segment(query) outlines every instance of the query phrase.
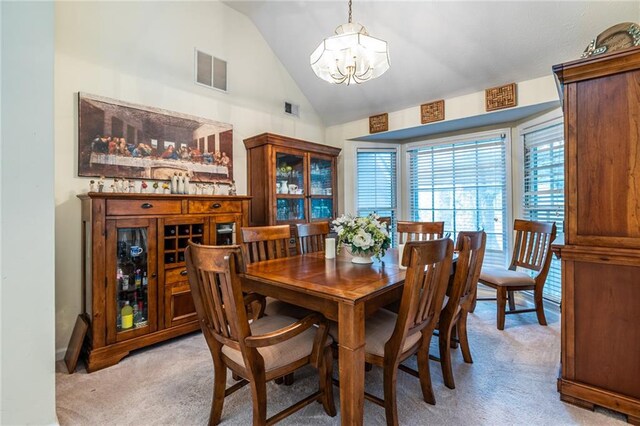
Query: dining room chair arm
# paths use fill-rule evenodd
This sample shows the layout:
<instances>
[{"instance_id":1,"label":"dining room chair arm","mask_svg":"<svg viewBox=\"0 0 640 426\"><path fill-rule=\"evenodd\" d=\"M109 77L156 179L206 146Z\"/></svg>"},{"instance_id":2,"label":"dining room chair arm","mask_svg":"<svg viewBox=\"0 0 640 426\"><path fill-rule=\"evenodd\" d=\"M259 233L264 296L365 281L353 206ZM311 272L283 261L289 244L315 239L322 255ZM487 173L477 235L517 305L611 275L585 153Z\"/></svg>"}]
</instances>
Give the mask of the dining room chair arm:
<instances>
[{"instance_id":1,"label":"dining room chair arm","mask_svg":"<svg viewBox=\"0 0 640 426\"><path fill-rule=\"evenodd\" d=\"M326 321L323 315L319 313L313 313L286 327L263 334L249 336L245 338L245 345L249 347L254 347L256 348L270 346L286 341L298 335L316 324L320 324Z\"/></svg>"}]
</instances>

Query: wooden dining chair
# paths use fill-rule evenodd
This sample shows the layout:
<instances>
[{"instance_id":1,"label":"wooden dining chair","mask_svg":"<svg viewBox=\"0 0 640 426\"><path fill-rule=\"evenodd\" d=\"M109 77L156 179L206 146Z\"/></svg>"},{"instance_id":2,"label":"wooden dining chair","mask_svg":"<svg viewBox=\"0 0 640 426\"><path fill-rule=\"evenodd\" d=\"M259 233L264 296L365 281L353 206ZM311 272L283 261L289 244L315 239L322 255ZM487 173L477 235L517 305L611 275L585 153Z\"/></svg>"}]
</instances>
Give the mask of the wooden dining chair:
<instances>
[{"instance_id":1,"label":"wooden dining chair","mask_svg":"<svg viewBox=\"0 0 640 426\"><path fill-rule=\"evenodd\" d=\"M478 280L482 266L486 244L486 233L482 231L463 231L458 234L456 245L458 256L452 285L447 289L447 302L440 315L438 326L440 361L445 385L452 390L455 386L451 361L451 349L456 348L459 341L464 361L471 364L472 360L467 333L467 318L475 297Z\"/></svg>"},{"instance_id":2,"label":"wooden dining chair","mask_svg":"<svg viewBox=\"0 0 640 426\"><path fill-rule=\"evenodd\" d=\"M201 328L210 350L214 366L214 380L213 397L209 421L210 425L218 424L221 418L224 398L249 383L253 401L253 425L271 425L315 401L321 401L327 414L333 417L336 413L332 392L332 363L331 340L327 335L327 322L321 314L314 313L299 321L285 316L271 316L259 318L249 323L246 306L255 301L255 294L243 296L240 279L237 273L243 269L243 259L240 246L206 246L190 243L186 251L186 262L189 281ZM291 406L267 419L266 400L266 382L288 374L309 363L319 371L319 389ZM226 389L227 367L243 379Z\"/></svg>"},{"instance_id":3,"label":"wooden dining chair","mask_svg":"<svg viewBox=\"0 0 640 426\"><path fill-rule=\"evenodd\" d=\"M289 225L278 225L276 226L244 227L241 230L243 242L243 253L246 264L250 264L261 261L266 261L290 256L289 243L291 235ZM269 316L285 316L293 318L300 319L310 315L313 311L282 301L272 297L267 297L265 303L263 313ZM282 378L277 378L275 382L290 385L294 383L294 375L292 373Z\"/></svg>"},{"instance_id":4,"label":"wooden dining chair","mask_svg":"<svg viewBox=\"0 0 640 426\"><path fill-rule=\"evenodd\" d=\"M424 401L430 404L435 404L435 398L432 387L429 366L429 346L442 306L452 265L453 243L449 238L426 241L416 241L407 243L403 252L402 265L407 267L404 287L398 314L382 308L365 320L365 362L383 368L384 400L365 391L365 398L385 408L387 425L398 425L396 393L397 371L400 369L419 378ZM418 372L400 363L415 354L418 356ZM331 334L337 341L337 326L331 324Z\"/></svg>"},{"instance_id":5,"label":"wooden dining chair","mask_svg":"<svg viewBox=\"0 0 640 426\"><path fill-rule=\"evenodd\" d=\"M515 236L513 253L509 269L489 266L483 267L479 278L479 282L496 290L497 308L497 328L503 331L505 322L505 315L532 312L536 312L539 325L547 325L543 303L543 289L552 259L550 247L556 236L557 231L555 222L551 223L531 221L516 219L514 223ZM516 309L515 304L514 291L534 291L535 308L529 309ZM537 272L532 276L528 273L517 270L517 267ZM507 297L509 304L509 311L506 310Z\"/></svg>"},{"instance_id":6,"label":"wooden dining chair","mask_svg":"<svg viewBox=\"0 0 640 426\"><path fill-rule=\"evenodd\" d=\"M243 253L247 264L290 256L289 244L289 240L291 236L291 230L289 225L278 225L274 226L244 227L241 228L243 247Z\"/></svg>"},{"instance_id":7,"label":"wooden dining chair","mask_svg":"<svg viewBox=\"0 0 640 426\"><path fill-rule=\"evenodd\" d=\"M399 244L404 244L410 241L420 241L438 239L443 237L444 229L444 222L420 222L398 221L396 227L399 237Z\"/></svg>"},{"instance_id":8,"label":"wooden dining chair","mask_svg":"<svg viewBox=\"0 0 640 426\"><path fill-rule=\"evenodd\" d=\"M301 224L297 224L298 244L298 251L300 254L311 253L320 251L324 251L325 239L329 233L329 222L314 222L316 223Z\"/></svg>"}]
</instances>

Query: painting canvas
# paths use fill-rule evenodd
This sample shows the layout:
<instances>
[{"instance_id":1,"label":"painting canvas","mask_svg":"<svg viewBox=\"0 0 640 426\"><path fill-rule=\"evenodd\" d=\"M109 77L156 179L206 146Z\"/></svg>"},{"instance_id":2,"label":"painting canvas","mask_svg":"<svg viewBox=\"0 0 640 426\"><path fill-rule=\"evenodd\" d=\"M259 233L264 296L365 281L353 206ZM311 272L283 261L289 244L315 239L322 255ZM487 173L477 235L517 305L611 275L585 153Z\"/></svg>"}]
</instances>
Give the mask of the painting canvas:
<instances>
[{"instance_id":1,"label":"painting canvas","mask_svg":"<svg viewBox=\"0 0 640 426\"><path fill-rule=\"evenodd\" d=\"M99 176L135 179L167 180L175 173L189 173L192 182L217 182L230 183L233 179L233 130L232 125L179 113L127 103L97 96L79 93L79 155L78 176Z\"/></svg>"}]
</instances>

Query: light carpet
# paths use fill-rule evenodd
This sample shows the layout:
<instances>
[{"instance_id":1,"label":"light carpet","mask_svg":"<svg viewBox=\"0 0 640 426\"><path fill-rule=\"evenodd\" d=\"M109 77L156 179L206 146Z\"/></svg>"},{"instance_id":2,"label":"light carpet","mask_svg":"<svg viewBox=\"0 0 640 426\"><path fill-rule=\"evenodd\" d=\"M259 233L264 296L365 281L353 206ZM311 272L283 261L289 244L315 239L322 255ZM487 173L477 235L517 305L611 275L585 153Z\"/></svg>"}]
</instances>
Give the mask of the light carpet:
<instances>
[{"instance_id":1,"label":"light carpet","mask_svg":"<svg viewBox=\"0 0 640 426\"><path fill-rule=\"evenodd\" d=\"M474 364L464 364L459 350L452 352L456 390L447 389L443 384L440 366L436 361L430 364L437 405L432 406L423 402L418 379L403 372L398 372L398 409L400 425L508 425L512 424L543 425L579 424L583 425L624 424L624 416L605 410L590 411L560 402L556 387L560 353L560 332L559 315L549 308L547 316L550 326L538 326L535 313L507 316L505 331L496 330L495 302L478 302L478 309L469 318L469 335ZM81 368L73 375L67 374L63 363L59 362L56 377L58 418L61 425L207 425L212 395L213 367L209 351L202 334L196 333L162 344L134 352L115 366L90 374ZM312 368L306 367L296 372L295 383L291 386L277 385L272 382L268 385L268 415L273 415L317 388L317 376ZM233 425L252 424L250 387L245 387L225 399L222 424ZM340 411L338 389L334 387L338 415L332 419L325 414L320 404L312 404L284 420L281 424L328 425L339 424ZM365 425L385 425L384 409L365 401ZM382 371L375 367L365 375L367 391L382 397ZM437 355L437 338L433 338L431 353ZM228 385L235 383L228 373ZM414 357L408 364L416 367ZM337 378L337 364L333 375Z\"/></svg>"}]
</instances>

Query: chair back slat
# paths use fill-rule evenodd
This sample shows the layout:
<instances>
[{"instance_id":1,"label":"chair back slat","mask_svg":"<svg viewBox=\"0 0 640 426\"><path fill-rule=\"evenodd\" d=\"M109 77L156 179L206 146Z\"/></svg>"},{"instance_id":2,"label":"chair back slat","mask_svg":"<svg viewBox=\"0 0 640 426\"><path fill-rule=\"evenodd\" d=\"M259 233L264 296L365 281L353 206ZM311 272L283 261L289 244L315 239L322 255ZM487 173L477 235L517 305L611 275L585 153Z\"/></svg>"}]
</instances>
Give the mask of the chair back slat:
<instances>
[{"instance_id":1,"label":"chair back slat","mask_svg":"<svg viewBox=\"0 0 640 426\"><path fill-rule=\"evenodd\" d=\"M444 222L415 222L399 221L396 227L399 237L399 243L404 244L410 241L424 241L438 239L442 238L444 231Z\"/></svg>"},{"instance_id":2,"label":"chair back slat","mask_svg":"<svg viewBox=\"0 0 640 426\"><path fill-rule=\"evenodd\" d=\"M190 243L185 253L188 276L195 307L200 320L202 329L208 344L212 350L219 350L220 342L228 343L237 348L241 346L244 338L250 335L247 313L244 304L240 280L236 273L244 269L244 263L240 246L206 246Z\"/></svg>"},{"instance_id":3,"label":"chair back slat","mask_svg":"<svg viewBox=\"0 0 640 426\"><path fill-rule=\"evenodd\" d=\"M466 273L462 280L463 284L459 296L459 305L465 307L470 310L476 296L477 285L481 271L485 253L486 245L486 233L483 231L460 231L458 237L456 247L460 254L463 250L463 245L465 237L469 239L469 249L470 253L468 261L468 267ZM457 268L464 262L459 257L457 263ZM458 273L458 269L456 270L456 276Z\"/></svg>"},{"instance_id":4,"label":"chair back slat","mask_svg":"<svg viewBox=\"0 0 640 426\"><path fill-rule=\"evenodd\" d=\"M279 225L277 226L245 227L241 228L243 247L243 253L247 264L286 257L290 256L289 249L290 229L289 225Z\"/></svg>"},{"instance_id":5,"label":"chair back slat","mask_svg":"<svg viewBox=\"0 0 640 426\"><path fill-rule=\"evenodd\" d=\"M449 238L424 241L412 241L406 244L403 255L402 265L407 266L404 288L397 319L393 334L385 346L385 356L397 356L402 349L407 337L429 326L433 327L438 318L444 297L451 268L453 249L453 243Z\"/></svg>"},{"instance_id":6,"label":"chair back slat","mask_svg":"<svg viewBox=\"0 0 640 426\"><path fill-rule=\"evenodd\" d=\"M514 270L518 267L540 272L545 266L549 257L550 247L556 235L556 227L555 223L527 221L517 219L514 223L515 239L514 250L510 269Z\"/></svg>"},{"instance_id":7,"label":"chair back slat","mask_svg":"<svg viewBox=\"0 0 640 426\"><path fill-rule=\"evenodd\" d=\"M316 222L318 223L301 224L297 224L298 244L298 249L301 254L322 251L325 249L324 245L325 239L329 232L329 226L328 222Z\"/></svg>"}]
</instances>

